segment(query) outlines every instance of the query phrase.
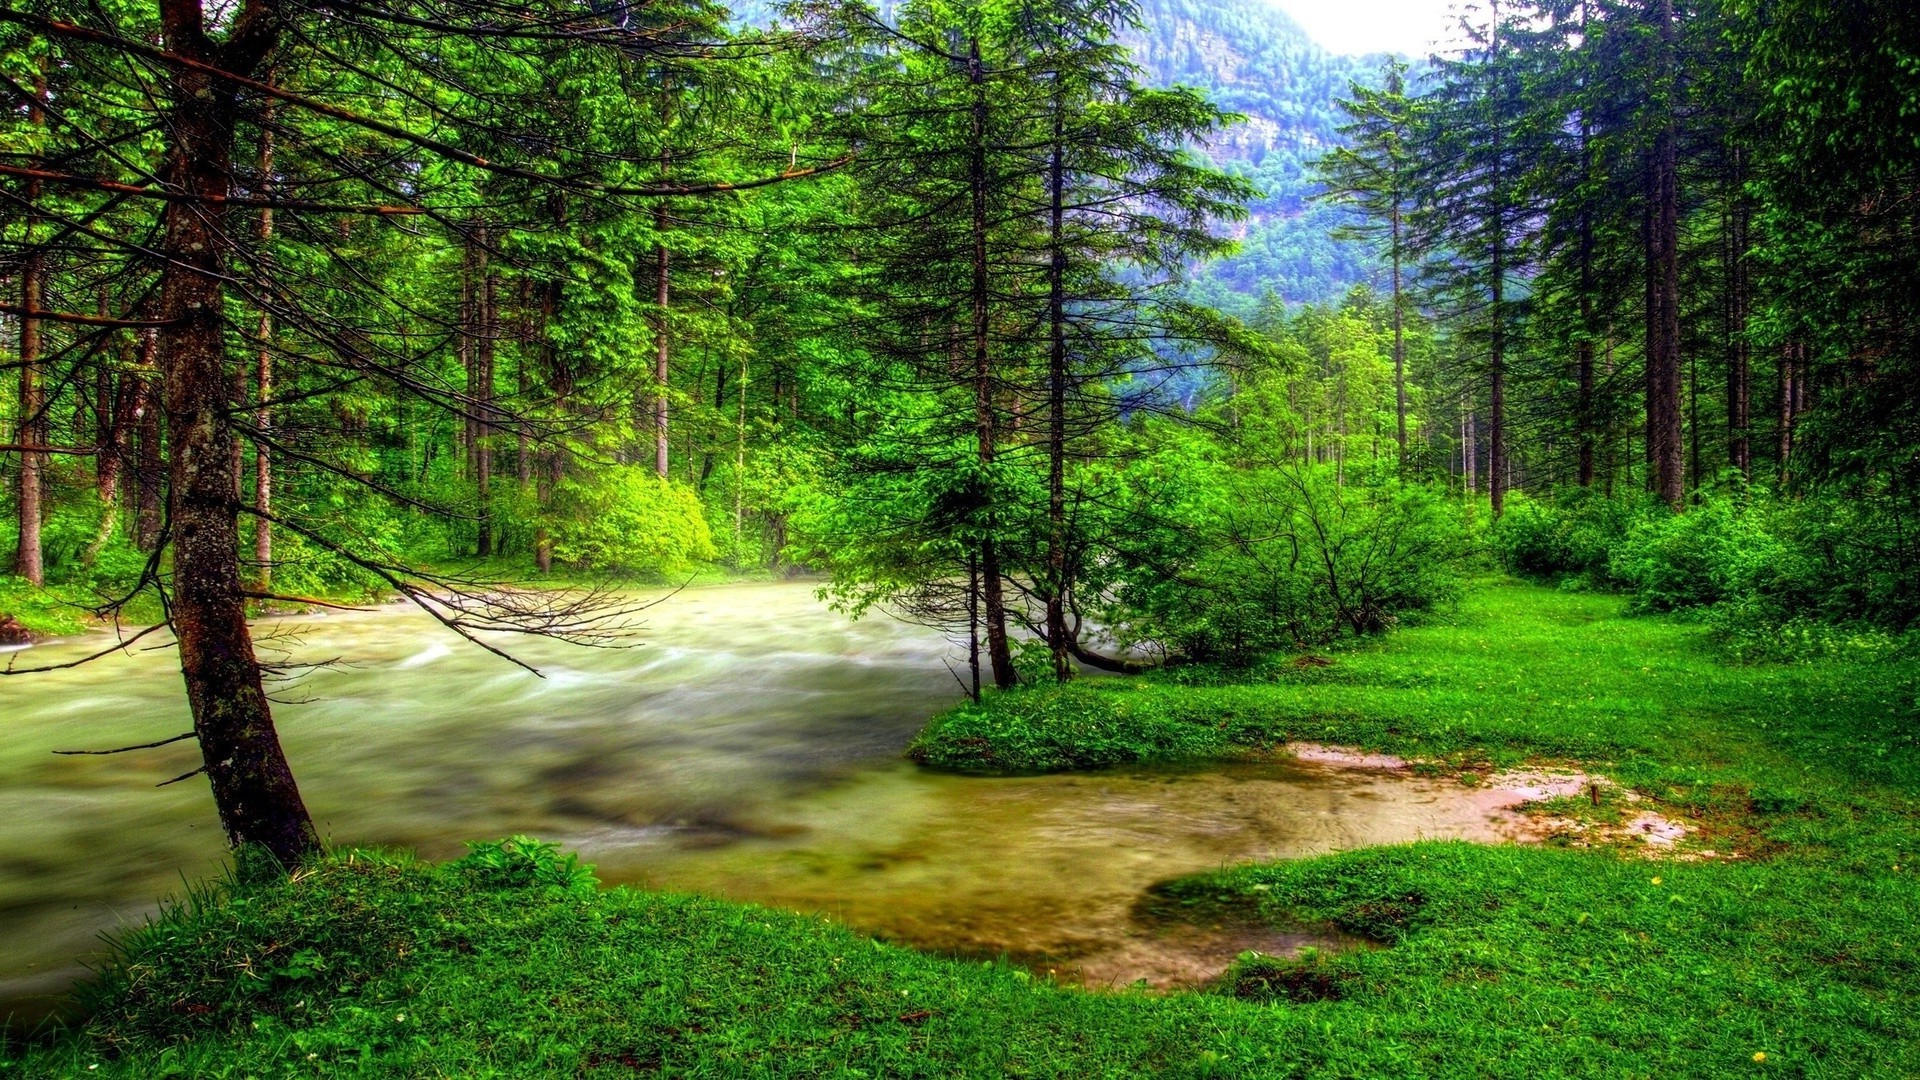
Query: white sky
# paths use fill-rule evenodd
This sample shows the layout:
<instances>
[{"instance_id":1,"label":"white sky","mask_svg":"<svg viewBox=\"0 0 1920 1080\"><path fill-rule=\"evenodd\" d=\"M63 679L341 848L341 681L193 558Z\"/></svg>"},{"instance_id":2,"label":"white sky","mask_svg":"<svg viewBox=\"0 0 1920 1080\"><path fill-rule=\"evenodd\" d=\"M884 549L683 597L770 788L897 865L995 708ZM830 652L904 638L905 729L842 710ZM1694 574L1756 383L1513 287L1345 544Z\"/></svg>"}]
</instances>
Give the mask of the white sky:
<instances>
[{"instance_id":1,"label":"white sky","mask_svg":"<svg viewBox=\"0 0 1920 1080\"><path fill-rule=\"evenodd\" d=\"M1331 52L1355 55L1379 51L1394 51L1417 57L1427 55L1435 42L1449 38L1456 21L1450 10L1455 0L1268 0L1298 21L1315 41Z\"/></svg>"}]
</instances>

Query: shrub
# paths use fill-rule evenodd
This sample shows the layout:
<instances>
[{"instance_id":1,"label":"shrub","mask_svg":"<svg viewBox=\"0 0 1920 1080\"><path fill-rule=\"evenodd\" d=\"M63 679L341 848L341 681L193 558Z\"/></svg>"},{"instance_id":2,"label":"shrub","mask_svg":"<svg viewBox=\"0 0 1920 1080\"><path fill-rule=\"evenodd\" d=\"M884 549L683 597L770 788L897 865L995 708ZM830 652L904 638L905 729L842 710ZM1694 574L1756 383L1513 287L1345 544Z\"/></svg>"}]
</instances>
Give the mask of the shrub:
<instances>
[{"instance_id":1,"label":"shrub","mask_svg":"<svg viewBox=\"0 0 1920 1080\"><path fill-rule=\"evenodd\" d=\"M1576 490L1554 500L1537 499L1518 492L1510 493L1504 516L1490 529L1489 538L1494 555L1505 569L1516 574L1596 586L1615 584L1610 553L1636 525L1657 512L1657 506L1643 499L1610 499L1597 492Z\"/></svg>"},{"instance_id":2,"label":"shrub","mask_svg":"<svg viewBox=\"0 0 1920 1080\"><path fill-rule=\"evenodd\" d=\"M1426 611L1457 596L1469 544L1457 510L1425 488L1382 475L1337 477L1331 466L1281 466L1187 478L1181 514L1186 524L1155 545L1133 548L1134 565L1121 572L1102 620L1126 643L1149 643L1193 661L1246 665L1273 651L1323 643L1345 634L1364 635L1385 631L1410 614ZM1166 498L1149 492L1142 500Z\"/></svg>"},{"instance_id":3,"label":"shrub","mask_svg":"<svg viewBox=\"0 0 1920 1080\"><path fill-rule=\"evenodd\" d=\"M1636 603L1644 609L1662 611L1709 606L1737 599L1751 601L1779 592L1803 572L1793 565L1797 554L1775 530L1764 505L1748 498L1712 497L1684 513L1652 517L1634 526L1610 554L1612 574L1634 591Z\"/></svg>"},{"instance_id":4,"label":"shrub","mask_svg":"<svg viewBox=\"0 0 1920 1080\"><path fill-rule=\"evenodd\" d=\"M683 572L715 555L704 512L695 493L657 477L649 468L623 465L600 468L590 476L570 477L558 486L551 508L553 552L555 559L576 569L615 571L654 576Z\"/></svg>"},{"instance_id":5,"label":"shrub","mask_svg":"<svg viewBox=\"0 0 1920 1080\"><path fill-rule=\"evenodd\" d=\"M922 764L959 771L982 773L1026 773L1101 768L1141 761L1165 761L1219 756L1231 750L1229 733L1174 713L1161 694L1134 692L1129 686L1109 686L1097 681L1063 684L1047 683L987 696L982 702L965 704L934 719L909 746L908 757Z\"/></svg>"}]
</instances>

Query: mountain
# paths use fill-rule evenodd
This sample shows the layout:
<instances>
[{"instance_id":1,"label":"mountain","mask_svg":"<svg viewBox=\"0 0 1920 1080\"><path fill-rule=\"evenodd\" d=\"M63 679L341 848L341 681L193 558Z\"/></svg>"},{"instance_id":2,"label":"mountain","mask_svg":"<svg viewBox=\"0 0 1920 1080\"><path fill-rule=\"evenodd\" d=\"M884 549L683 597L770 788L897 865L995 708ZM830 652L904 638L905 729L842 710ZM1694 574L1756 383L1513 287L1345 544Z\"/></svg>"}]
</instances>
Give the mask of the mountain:
<instances>
[{"instance_id":1,"label":"mountain","mask_svg":"<svg viewBox=\"0 0 1920 1080\"><path fill-rule=\"evenodd\" d=\"M1268 291L1290 304L1331 301L1376 276L1375 261L1366 249L1330 238L1344 211L1309 200L1316 189L1310 178L1311 161L1340 139L1337 129L1344 120L1335 102L1347 94L1351 81L1371 82L1385 57L1340 57L1321 48L1290 17L1261 0L1140 0L1141 28L1121 35L1151 86L1190 85L1246 119L1205 148L1219 166L1250 179L1266 194L1251 207L1251 218L1235 229L1242 251L1202 268L1194 287L1200 297L1230 312L1249 315Z\"/></svg>"},{"instance_id":2,"label":"mountain","mask_svg":"<svg viewBox=\"0 0 1920 1080\"><path fill-rule=\"evenodd\" d=\"M1350 81L1374 79L1384 58L1336 56L1315 44L1294 20L1262 0L1139 0L1140 26L1120 34L1149 86L1191 86L1244 119L1202 149L1221 167L1251 180L1262 192L1247 221L1232 227L1242 250L1199 269L1192 287L1195 297L1235 315L1250 316L1269 292L1288 304L1335 301L1355 285L1378 278L1377 263L1366 249L1330 238L1345 211L1312 201L1311 161L1337 140L1342 117L1335 102L1347 93ZM776 17L774 0L733 0L734 19L743 24L766 26ZM890 16L892 0L879 0L882 19Z\"/></svg>"},{"instance_id":3,"label":"mountain","mask_svg":"<svg viewBox=\"0 0 1920 1080\"><path fill-rule=\"evenodd\" d=\"M1345 93L1350 78L1361 72L1361 61L1333 55L1318 47L1290 17L1260 0L1145 0L1140 7L1142 29L1120 35L1153 85L1185 85L1204 90L1222 107L1245 115L1247 120L1214 149L1223 157L1260 163L1266 153L1277 148L1313 152L1333 141L1340 118L1333 100Z\"/></svg>"}]
</instances>

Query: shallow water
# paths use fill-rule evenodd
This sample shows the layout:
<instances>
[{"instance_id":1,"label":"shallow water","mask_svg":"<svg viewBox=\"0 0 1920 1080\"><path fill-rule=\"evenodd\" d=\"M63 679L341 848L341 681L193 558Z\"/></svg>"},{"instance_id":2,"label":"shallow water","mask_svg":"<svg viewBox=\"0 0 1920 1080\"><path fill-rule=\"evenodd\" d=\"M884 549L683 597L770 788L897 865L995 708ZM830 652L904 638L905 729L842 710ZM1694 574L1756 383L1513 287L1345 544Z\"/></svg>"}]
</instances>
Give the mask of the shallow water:
<instances>
[{"instance_id":1,"label":"shallow water","mask_svg":"<svg viewBox=\"0 0 1920 1080\"><path fill-rule=\"evenodd\" d=\"M650 611L639 649L593 651L540 640L509 643L547 676L541 679L461 642L408 608L265 620L256 631L286 659L338 662L276 687L281 734L321 833L334 844L407 846L436 859L458 854L463 841L525 832L565 843L599 866L601 879L696 891L824 914L894 941L965 954L1002 954L1094 984L1188 985L1216 972L1245 947L1277 952L1307 940L1244 927L1161 926L1135 912L1145 888L1168 877L1235 863L1441 835L1498 839L1504 823L1453 785L1398 774L1292 762L1006 779L966 778L917 770L899 759L902 748L927 717L958 699L951 645L936 632L874 616L855 623L817 603L807 582L688 589ZM168 737L190 727L171 650L114 656L79 669L0 681L7 740L0 747L0 1011L25 1010L66 987L103 932L138 923L183 882L218 874L223 845L203 779L155 788L198 764L192 743L112 757L57 757L51 750L106 748ZM46 645L8 658L23 666L71 659L102 646L98 637Z\"/></svg>"}]
</instances>

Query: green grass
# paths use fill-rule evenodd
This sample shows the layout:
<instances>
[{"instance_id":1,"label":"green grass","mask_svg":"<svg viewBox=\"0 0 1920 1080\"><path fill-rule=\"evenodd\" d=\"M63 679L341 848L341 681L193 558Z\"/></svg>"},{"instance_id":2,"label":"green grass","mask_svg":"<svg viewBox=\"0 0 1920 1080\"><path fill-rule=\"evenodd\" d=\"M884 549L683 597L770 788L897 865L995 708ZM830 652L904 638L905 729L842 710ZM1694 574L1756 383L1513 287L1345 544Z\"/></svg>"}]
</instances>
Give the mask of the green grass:
<instances>
[{"instance_id":1,"label":"green grass","mask_svg":"<svg viewBox=\"0 0 1920 1080\"><path fill-rule=\"evenodd\" d=\"M16 1049L0 1076L584 1076L1907 1077L1920 1075L1920 751L1915 668L1891 664L1728 665L1687 623L1625 617L1616 599L1502 584L1473 593L1455 617L1332 654L1328 667L1272 666L1246 685L1095 681L1063 691L1019 692L941 719L918 745L981 737L998 767L1239 752L1289 737L1354 744L1468 764L1548 758L1589 762L1708 829L1708 845L1742 851L1740 859L1652 860L1610 850L1428 843L1223 871L1163 884L1147 902L1176 917L1328 924L1379 944L1299 962L1246 959L1225 993L1156 996L1054 988L1006 965L950 960L879 945L815 920L692 897L495 880L468 864L432 868L400 859L341 856L292 883L203 897L132 940L102 983L92 1020L50 1042ZM1090 727L1046 728L1063 714Z\"/></svg>"},{"instance_id":2,"label":"green grass","mask_svg":"<svg viewBox=\"0 0 1920 1080\"><path fill-rule=\"evenodd\" d=\"M1344 744L1420 757L1506 764L1541 757L1605 764L1685 799L1718 781L1761 785L1776 801L1807 785L1870 781L1909 793L1920 787L1920 665L1886 663L1729 664L1698 625L1667 618L1629 616L1616 597L1497 582L1474 590L1451 617L1325 653L1316 664L1284 656L1241 676L1176 672L1136 679L1101 678L1000 694L942 715L928 725L910 751L917 761L965 771L1026 772L1231 755L1301 740Z\"/></svg>"},{"instance_id":3,"label":"green grass","mask_svg":"<svg viewBox=\"0 0 1920 1080\"><path fill-rule=\"evenodd\" d=\"M13 616L35 639L76 634L86 631L90 622L89 607L99 602L96 596L80 588L35 589L23 578L0 576L0 617Z\"/></svg>"}]
</instances>

